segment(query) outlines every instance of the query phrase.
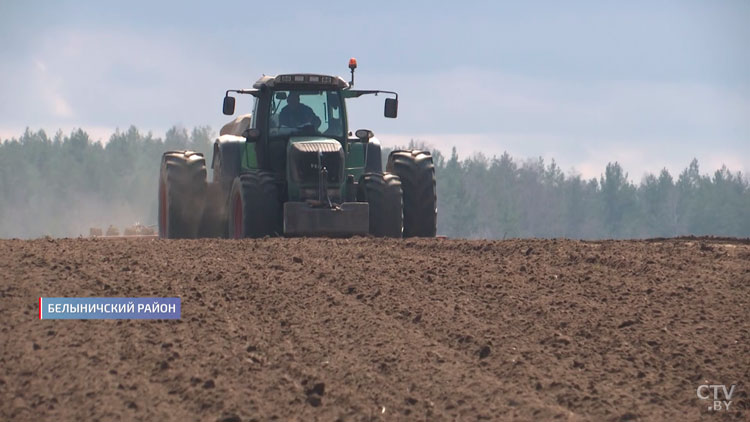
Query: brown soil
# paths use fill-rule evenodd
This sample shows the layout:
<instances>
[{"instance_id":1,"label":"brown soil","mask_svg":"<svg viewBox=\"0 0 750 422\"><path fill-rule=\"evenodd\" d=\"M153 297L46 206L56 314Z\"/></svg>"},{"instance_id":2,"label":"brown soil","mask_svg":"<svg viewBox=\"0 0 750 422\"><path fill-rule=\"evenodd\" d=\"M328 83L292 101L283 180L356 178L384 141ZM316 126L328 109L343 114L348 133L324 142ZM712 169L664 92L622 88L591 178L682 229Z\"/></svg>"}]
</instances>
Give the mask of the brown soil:
<instances>
[{"instance_id":1,"label":"brown soil","mask_svg":"<svg viewBox=\"0 0 750 422\"><path fill-rule=\"evenodd\" d=\"M581 242L564 240L471 241L434 239L397 241L357 238L348 240L294 239L173 241L130 239L3 240L0 250L0 420L102 420L191 421L350 420L714 420L750 418L748 383L750 376L750 243L728 239ZM52 297L181 296L181 321L38 320L38 296ZM696 398L696 388L702 384L737 384L730 412L708 412L709 402Z\"/></svg>"}]
</instances>

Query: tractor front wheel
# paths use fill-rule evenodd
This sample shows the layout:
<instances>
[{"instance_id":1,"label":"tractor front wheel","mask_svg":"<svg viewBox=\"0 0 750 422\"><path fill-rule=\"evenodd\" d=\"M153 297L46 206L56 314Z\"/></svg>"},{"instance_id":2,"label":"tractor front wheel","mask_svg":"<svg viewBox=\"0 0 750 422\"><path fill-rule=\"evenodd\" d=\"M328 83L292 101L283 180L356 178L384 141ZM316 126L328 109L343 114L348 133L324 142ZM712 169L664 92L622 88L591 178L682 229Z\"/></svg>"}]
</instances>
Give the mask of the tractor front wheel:
<instances>
[{"instance_id":1,"label":"tractor front wheel","mask_svg":"<svg viewBox=\"0 0 750 422\"><path fill-rule=\"evenodd\" d=\"M246 237L257 238L282 234L281 223L281 205L278 194L278 189L272 174L264 171L252 171L238 175L234 180L229 198L227 231L230 238L242 238Z\"/></svg>"},{"instance_id":2,"label":"tractor front wheel","mask_svg":"<svg viewBox=\"0 0 750 422\"><path fill-rule=\"evenodd\" d=\"M369 208L369 234L378 237L388 237L401 238L403 230L403 210L401 181L395 174L385 173L365 173L359 180L357 192L357 200L361 202L368 202Z\"/></svg>"}]
</instances>

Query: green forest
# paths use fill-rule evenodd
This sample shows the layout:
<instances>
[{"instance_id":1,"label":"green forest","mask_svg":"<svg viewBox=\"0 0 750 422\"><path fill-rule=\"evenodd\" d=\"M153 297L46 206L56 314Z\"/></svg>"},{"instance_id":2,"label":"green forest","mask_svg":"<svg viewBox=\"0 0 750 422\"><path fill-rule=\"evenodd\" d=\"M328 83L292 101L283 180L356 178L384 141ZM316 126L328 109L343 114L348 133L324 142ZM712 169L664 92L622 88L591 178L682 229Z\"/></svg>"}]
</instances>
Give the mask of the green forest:
<instances>
[{"instance_id":1,"label":"green forest","mask_svg":"<svg viewBox=\"0 0 750 422\"><path fill-rule=\"evenodd\" d=\"M449 155L433 149L438 189L438 233L450 237L480 238L557 237L589 239L669 237L683 235L705 235L750 237L750 184L746 175L723 168L710 174L702 174L696 159L677 176L663 170L658 174L645 176L638 184L631 183L626 172L617 162L608 163L597 180L564 173L554 161L517 160L506 153L499 157L487 157L480 154L465 158L458 157L454 149ZM114 133L106 143L94 142L84 130L50 136L43 131L27 131L20 137L0 142L0 238L88 235L89 226L106 228L110 223L121 228L139 222L148 226L156 224L158 170L162 152L173 149L190 149L205 153L209 160L214 133L210 127L198 127L191 130L173 127L161 138L132 128Z\"/></svg>"}]
</instances>

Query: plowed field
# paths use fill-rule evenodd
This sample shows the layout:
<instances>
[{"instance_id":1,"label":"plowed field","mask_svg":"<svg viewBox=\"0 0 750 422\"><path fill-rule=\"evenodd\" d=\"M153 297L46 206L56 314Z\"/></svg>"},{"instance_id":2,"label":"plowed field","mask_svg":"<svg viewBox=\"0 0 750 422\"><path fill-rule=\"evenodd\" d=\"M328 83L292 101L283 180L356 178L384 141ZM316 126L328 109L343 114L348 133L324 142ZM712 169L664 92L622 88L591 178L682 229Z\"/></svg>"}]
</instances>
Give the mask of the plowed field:
<instances>
[{"instance_id":1,"label":"plowed field","mask_svg":"<svg viewBox=\"0 0 750 422\"><path fill-rule=\"evenodd\" d=\"M471 420L746 420L750 417L748 389L750 375L750 243L731 239L684 239L589 242L562 240L473 241L436 239L400 241L356 238L339 240L321 239L207 240L77 239L2 240L0 249L0 420L284 421ZM38 320L38 297L181 297L182 320ZM698 399L696 389L703 384L737 384L729 411L708 411L711 401Z\"/></svg>"}]
</instances>

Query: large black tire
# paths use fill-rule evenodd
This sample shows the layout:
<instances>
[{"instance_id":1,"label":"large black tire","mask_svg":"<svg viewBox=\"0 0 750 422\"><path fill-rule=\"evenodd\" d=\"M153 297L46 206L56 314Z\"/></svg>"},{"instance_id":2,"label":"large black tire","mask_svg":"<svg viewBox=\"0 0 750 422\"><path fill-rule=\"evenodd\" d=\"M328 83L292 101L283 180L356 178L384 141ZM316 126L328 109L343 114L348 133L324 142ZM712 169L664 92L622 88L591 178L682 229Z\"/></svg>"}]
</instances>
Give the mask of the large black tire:
<instances>
[{"instance_id":1,"label":"large black tire","mask_svg":"<svg viewBox=\"0 0 750 422\"><path fill-rule=\"evenodd\" d=\"M389 155L386 170L400 176L403 193L403 220L404 228L403 233L404 237L435 237L437 232L437 202L435 172L432 156L429 152L416 150L396 150Z\"/></svg>"},{"instance_id":2,"label":"large black tire","mask_svg":"<svg viewBox=\"0 0 750 422\"><path fill-rule=\"evenodd\" d=\"M164 238L193 238L197 236L205 202L206 186L206 166L203 154L192 151L170 151L163 154L160 169L159 192L159 237Z\"/></svg>"},{"instance_id":3,"label":"large black tire","mask_svg":"<svg viewBox=\"0 0 750 422\"><path fill-rule=\"evenodd\" d=\"M401 238L403 230L403 208L401 183L397 175L387 173L365 173L360 178L357 189L357 200L363 202L369 202L369 234L378 237L388 237Z\"/></svg>"},{"instance_id":4,"label":"large black tire","mask_svg":"<svg viewBox=\"0 0 750 422\"><path fill-rule=\"evenodd\" d=\"M278 193L278 188L272 173L264 171L256 170L240 174L234 181L229 198L227 234L231 238L242 238L246 237L257 238L282 234L281 221L281 204Z\"/></svg>"}]
</instances>

